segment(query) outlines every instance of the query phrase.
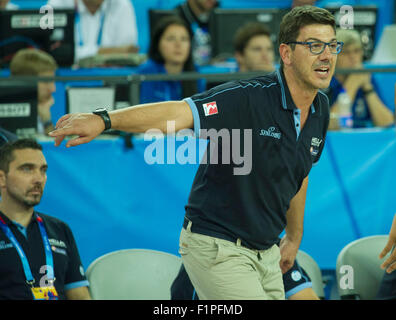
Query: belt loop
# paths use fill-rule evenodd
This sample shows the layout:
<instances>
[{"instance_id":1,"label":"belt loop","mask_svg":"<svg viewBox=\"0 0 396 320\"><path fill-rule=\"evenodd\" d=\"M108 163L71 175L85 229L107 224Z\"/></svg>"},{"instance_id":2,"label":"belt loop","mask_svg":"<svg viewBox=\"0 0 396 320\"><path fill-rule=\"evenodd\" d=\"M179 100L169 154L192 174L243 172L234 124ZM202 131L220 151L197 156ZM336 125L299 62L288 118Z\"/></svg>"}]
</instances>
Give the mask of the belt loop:
<instances>
[{"instance_id":1,"label":"belt loop","mask_svg":"<svg viewBox=\"0 0 396 320\"><path fill-rule=\"evenodd\" d=\"M237 238L236 245L240 247L241 245L241 239L239 238Z\"/></svg>"},{"instance_id":2,"label":"belt loop","mask_svg":"<svg viewBox=\"0 0 396 320\"><path fill-rule=\"evenodd\" d=\"M190 232L191 232L192 221L189 220L188 224L186 229Z\"/></svg>"}]
</instances>

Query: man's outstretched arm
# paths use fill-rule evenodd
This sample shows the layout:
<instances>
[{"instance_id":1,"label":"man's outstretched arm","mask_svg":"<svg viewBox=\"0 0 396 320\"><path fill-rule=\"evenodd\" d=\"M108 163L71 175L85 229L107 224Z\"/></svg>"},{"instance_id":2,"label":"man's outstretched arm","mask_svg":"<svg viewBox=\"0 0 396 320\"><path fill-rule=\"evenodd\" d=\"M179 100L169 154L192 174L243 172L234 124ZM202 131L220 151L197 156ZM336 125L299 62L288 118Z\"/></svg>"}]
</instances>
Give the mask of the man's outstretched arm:
<instances>
[{"instance_id":1,"label":"man's outstretched arm","mask_svg":"<svg viewBox=\"0 0 396 320\"><path fill-rule=\"evenodd\" d=\"M167 131L167 121L174 121L175 125L175 131L193 127L193 116L189 105L184 101L171 101L165 102L138 105L123 109L109 112L112 129L136 133L143 133L150 129L159 129L165 133L172 133ZM74 114L68 114L61 117L56 124L56 129L48 134L55 138L55 145L59 146L65 137L69 135L76 135L77 137L68 141L66 147L75 146L89 142L102 133L105 128L104 122L100 116L90 113L78 113Z\"/></svg>"}]
</instances>

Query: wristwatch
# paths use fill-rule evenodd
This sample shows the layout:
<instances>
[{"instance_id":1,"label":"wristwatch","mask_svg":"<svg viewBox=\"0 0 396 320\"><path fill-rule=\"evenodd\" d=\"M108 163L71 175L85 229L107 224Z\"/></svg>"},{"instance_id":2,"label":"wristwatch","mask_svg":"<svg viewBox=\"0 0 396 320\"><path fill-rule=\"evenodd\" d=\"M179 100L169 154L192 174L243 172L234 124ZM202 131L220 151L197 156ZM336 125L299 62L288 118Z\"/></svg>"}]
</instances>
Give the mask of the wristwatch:
<instances>
[{"instance_id":1,"label":"wristwatch","mask_svg":"<svg viewBox=\"0 0 396 320\"><path fill-rule=\"evenodd\" d=\"M93 110L93 114L100 116L104 122L105 126L105 129L103 130L107 130L111 128L111 121L108 113L106 109L107 108L97 108L94 112Z\"/></svg>"}]
</instances>

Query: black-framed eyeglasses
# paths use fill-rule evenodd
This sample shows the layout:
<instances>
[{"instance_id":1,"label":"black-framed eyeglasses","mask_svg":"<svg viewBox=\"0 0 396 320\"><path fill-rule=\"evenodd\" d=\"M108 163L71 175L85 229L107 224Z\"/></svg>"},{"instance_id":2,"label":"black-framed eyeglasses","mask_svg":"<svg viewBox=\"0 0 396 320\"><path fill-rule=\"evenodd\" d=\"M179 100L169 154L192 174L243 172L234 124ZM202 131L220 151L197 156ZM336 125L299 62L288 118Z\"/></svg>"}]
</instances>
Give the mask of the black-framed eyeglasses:
<instances>
[{"instance_id":1,"label":"black-framed eyeglasses","mask_svg":"<svg viewBox=\"0 0 396 320\"><path fill-rule=\"evenodd\" d=\"M344 44L344 42L335 41L329 42L318 41L320 40L316 41L312 41L302 42L294 41L296 42L286 42L285 44L289 45L290 44L295 44L308 45L311 53L317 55L321 54L325 49L327 45L328 46L332 54L339 54L341 51Z\"/></svg>"}]
</instances>

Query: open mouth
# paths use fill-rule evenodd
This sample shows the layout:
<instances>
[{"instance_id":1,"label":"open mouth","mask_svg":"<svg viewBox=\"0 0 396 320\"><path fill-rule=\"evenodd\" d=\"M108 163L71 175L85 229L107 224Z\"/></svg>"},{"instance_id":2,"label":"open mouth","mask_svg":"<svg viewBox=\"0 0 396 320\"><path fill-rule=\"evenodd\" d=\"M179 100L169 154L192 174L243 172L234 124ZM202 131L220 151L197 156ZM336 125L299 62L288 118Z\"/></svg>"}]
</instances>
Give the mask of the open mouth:
<instances>
[{"instance_id":1,"label":"open mouth","mask_svg":"<svg viewBox=\"0 0 396 320\"><path fill-rule=\"evenodd\" d=\"M319 67L321 68L316 68L315 71L322 74L328 74L329 70L329 67Z\"/></svg>"},{"instance_id":2,"label":"open mouth","mask_svg":"<svg viewBox=\"0 0 396 320\"><path fill-rule=\"evenodd\" d=\"M327 77L329 75L330 69L329 67L320 67L313 70L321 77Z\"/></svg>"}]
</instances>

